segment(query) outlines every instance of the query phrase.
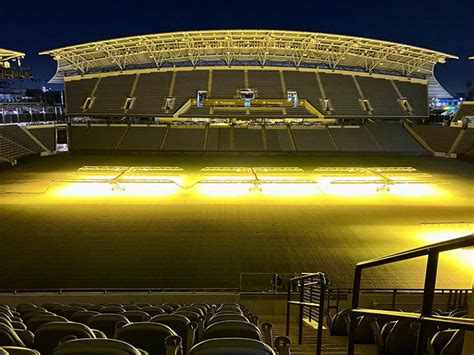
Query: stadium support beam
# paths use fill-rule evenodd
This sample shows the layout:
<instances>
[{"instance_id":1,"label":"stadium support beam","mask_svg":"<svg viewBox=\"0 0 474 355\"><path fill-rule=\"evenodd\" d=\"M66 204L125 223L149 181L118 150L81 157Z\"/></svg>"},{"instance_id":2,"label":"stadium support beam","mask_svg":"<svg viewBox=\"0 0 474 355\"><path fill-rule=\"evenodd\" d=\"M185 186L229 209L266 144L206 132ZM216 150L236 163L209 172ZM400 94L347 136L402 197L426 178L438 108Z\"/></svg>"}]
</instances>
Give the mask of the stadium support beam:
<instances>
[{"instance_id":1,"label":"stadium support beam","mask_svg":"<svg viewBox=\"0 0 474 355\"><path fill-rule=\"evenodd\" d=\"M22 59L25 57L25 53L20 52L6 49L0 48L0 62L6 62L15 59Z\"/></svg>"}]
</instances>

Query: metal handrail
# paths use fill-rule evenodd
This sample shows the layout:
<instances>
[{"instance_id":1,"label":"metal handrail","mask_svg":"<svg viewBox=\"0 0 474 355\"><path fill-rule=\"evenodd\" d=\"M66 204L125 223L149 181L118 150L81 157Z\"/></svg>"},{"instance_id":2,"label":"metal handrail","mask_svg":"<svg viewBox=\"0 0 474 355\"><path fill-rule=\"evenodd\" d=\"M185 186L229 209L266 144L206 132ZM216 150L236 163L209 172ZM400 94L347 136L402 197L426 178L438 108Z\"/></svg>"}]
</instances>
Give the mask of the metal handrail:
<instances>
[{"instance_id":1,"label":"metal handrail","mask_svg":"<svg viewBox=\"0 0 474 355\"><path fill-rule=\"evenodd\" d=\"M391 317L399 319L404 318L414 319L420 323L416 354L418 355L425 354L429 337L429 327L434 324L442 324L455 326L461 329L470 330L474 330L474 320L468 319L462 319L434 316L432 314L439 255L439 253L460 248L470 247L474 245L474 234L402 252L379 258L358 263L355 269L350 329L348 347L348 355L353 355L355 348L356 316L365 314L385 316ZM425 275L425 280L421 313L395 312L377 310L359 309L360 286L363 270L369 268L407 260L419 257L428 255L427 265Z\"/></svg>"},{"instance_id":2,"label":"metal handrail","mask_svg":"<svg viewBox=\"0 0 474 355\"><path fill-rule=\"evenodd\" d=\"M318 309L318 327L317 331L316 354L320 355L322 350L322 336L324 312L324 299L329 283L325 274L320 272L316 273L311 273L296 277L294 277L288 280L287 295L286 331L286 336L289 336L291 306L299 306L298 327L298 344L302 344L303 330L303 325L304 307L310 308L310 310L314 308ZM320 297L319 302L306 302L304 298L306 286L312 286L314 285L320 285ZM292 292L292 286L297 282L299 297L299 301L295 301L291 300ZM305 283L309 278L310 282ZM312 280L316 277L316 281Z\"/></svg>"}]
</instances>

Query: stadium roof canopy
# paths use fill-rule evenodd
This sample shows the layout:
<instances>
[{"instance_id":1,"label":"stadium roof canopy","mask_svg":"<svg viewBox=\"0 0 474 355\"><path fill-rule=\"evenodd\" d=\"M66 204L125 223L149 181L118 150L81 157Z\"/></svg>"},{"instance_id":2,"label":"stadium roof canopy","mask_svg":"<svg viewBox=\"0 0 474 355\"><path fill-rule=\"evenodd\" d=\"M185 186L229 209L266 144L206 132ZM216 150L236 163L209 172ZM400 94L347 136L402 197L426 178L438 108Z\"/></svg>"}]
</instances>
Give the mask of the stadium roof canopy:
<instances>
[{"instance_id":1,"label":"stadium roof canopy","mask_svg":"<svg viewBox=\"0 0 474 355\"><path fill-rule=\"evenodd\" d=\"M438 63L444 63L449 58L458 59L455 56L431 50L390 42L364 38L331 34L273 30L211 30L141 35L82 44L41 52L40 54L52 56L58 63L57 73L51 82L61 82L64 76L148 68L214 66L281 66L305 68L321 68L355 70L426 78L432 75L434 66Z\"/></svg>"},{"instance_id":2,"label":"stadium roof canopy","mask_svg":"<svg viewBox=\"0 0 474 355\"><path fill-rule=\"evenodd\" d=\"M10 60L20 58L24 58L26 54L21 52L0 48L0 62L6 62Z\"/></svg>"}]
</instances>

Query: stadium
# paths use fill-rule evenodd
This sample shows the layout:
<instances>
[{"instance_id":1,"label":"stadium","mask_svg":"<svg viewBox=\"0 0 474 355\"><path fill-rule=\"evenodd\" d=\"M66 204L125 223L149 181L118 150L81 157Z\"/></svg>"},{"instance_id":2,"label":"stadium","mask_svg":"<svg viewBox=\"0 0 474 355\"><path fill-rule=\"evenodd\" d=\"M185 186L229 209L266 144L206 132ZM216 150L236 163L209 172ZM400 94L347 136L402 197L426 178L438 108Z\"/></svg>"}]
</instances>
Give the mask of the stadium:
<instances>
[{"instance_id":1,"label":"stadium","mask_svg":"<svg viewBox=\"0 0 474 355\"><path fill-rule=\"evenodd\" d=\"M0 348L11 354L320 354L472 354L473 308L473 211L474 101L463 101L448 124L430 124L430 102L449 95L434 76L435 66L459 59L455 55L393 42L334 34L271 30L216 30L149 34L68 46L39 53L57 62L57 70L50 82L64 84L65 110L38 108L39 119L16 102L1 106L0 145L0 205L3 271L0 276ZM29 76L30 72L17 67L21 52L0 50L0 77Z\"/></svg>"}]
</instances>

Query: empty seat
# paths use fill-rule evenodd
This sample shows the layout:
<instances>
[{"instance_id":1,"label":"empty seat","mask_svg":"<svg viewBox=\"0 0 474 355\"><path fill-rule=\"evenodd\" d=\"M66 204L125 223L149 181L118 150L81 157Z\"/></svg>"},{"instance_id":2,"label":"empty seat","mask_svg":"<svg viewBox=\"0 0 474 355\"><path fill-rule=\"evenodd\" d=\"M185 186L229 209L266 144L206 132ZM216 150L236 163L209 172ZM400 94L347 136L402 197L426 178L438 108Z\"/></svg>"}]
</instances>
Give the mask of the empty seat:
<instances>
[{"instance_id":1,"label":"empty seat","mask_svg":"<svg viewBox=\"0 0 474 355\"><path fill-rule=\"evenodd\" d=\"M408 355L416 353L417 335L417 331L412 328L412 322L408 321L404 321L398 320L393 325L391 329L386 338L384 346L385 353L393 355Z\"/></svg>"},{"instance_id":2,"label":"empty seat","mask_svg":"<svg viewBox=\"0 0 474 355\"><path fill-rule=\"evenodd\" d=\"M92 316L100 314L99 312L93 311L78 311L74 313L70 318L71 321L87 324L88 321Z\"/></svg>"},{"instance_id":3,"label":"empty seat","mask_svg":"<svg viewBox=\"0 0 474 355\"><path fill-rule=\"evenodd\" d=\"M99 312L102 313L120 314L124 312L125 310L123 307L119 306L104 306L106 307L102 307Z\"/></svg>"},{"instance_id":4,"label":"empty seat","mask_svg":"<svg viewBox=\"0 0 474 355\"><path fill-rule=\"evenodd\" d=\"M40 355L40 353L38 351L31 349L23 347L9 346L5 347L0 347L0 349L5 351L5 354L12 355ZM1 355L1 351L0 353Z\"/></svg>"},{"instance_id":5,"label":"empty seat","mask_svg":"<svg viewBox=\"0 0 474 355\"><path fill-rule=\"evenodd\" d=\"M24 343L13 329L7 325L0 323L0 346L17 346L24 347L25 345Z\"/></svg>"},{"instance_id":6,"label":"empty seat","mask_svg":"<svg viewBox=\"0 0 474 355\"><path fill-rule=\"evenodd\" d=\"M196 334L197 323L191 321L183 315L175 314L168 315L162 314L164 315L158 315L154 317L149 321L155 322L169 326L175 332L181 337L182 341L182 345L185 352L187 352L194 344Z\"/></svg>"},{"instance_id":7,"label":"empty seat","mask_svg":"<svg viewBox=\"0 0 474 355\"><path fill-rule=\"evenodd\" d=\"M237 354L242 355L270 355L276 353L269 346L262 342L257 340L241 338L221 338L219 339L212 339L206 340L192 347L189 352L189 355L233 355Z\"/></svg>"},{"instance_id":8,"label":"empty seat","mask_svg":"<svg viewBox=\"0 0 474 355\"><path fill-rule=\"evenodd\" d=\"M53 352L54 355L135 355L146 354L133 346L125 342L113 339L80 339L76 340L67 341L59 345Z\"/></svg>"},{"instance_id":9,"label":"empty seat","mask_svg":"<svg viewBox=\"0 0 474 355\"><path fill-rule=\"evenodd\" d=\"M124 341L146 351L151 355L157 355L168 354L167 349L169 347L173 347L177 348L181 347L181 338L169 327L163 324L151 322L141 322L139 323L128 324L117 329L115 336L116 339ZM172 352L170 353L174 354L176 353Z\"/></svg>"},{"instance_id":10,"label":"empty seat","mask_svg":"<svg viewBox=\"0 0 474 355\"><path fill-rule=\"evenodd\" d=\"M215 323L207 327L204 331L203 338L204 340L218 338L244 338L258 340L262 340L262 334L258 327L252 323L240 321L224 321Z\"/></svg>"},{"instance_id":11,"label":"empty seat","mask_svg":"<svg viewBox=\"0 0 474 355\"><path fill-rule=\"evenodd\" d=\"M151 318L149 314L143 311L137 310L130 310L132 311L127 311L122 313L122 315L126 317L130 322L138 322L147 321Z\"/></svg>"},{"instance_id":12,"label":"empty seat","mask_svg":"<svg viewBox=\"0 0 474 355\"><path fill-rule=\"evenodd\" d=\"M52 354L53 351L63 338L70 336L73 336L77 338L96 338L92 330L84 324L72 322L52 322L41 325L37 330L35 334L34 343L35 348L43 355Z\"/></svg>"},{"instance_id":13,"label":"empty seat","mask_svg":"<svg viewBox=\"0 0 474 355\"><path fill-rule=\"evenodd\" d=\"M92 316L87 323L88 326L92 328L97 329L105 333L108 338L113 338L115 333L116 326L119 322L123 323L128 324L130 323L126 317L120 314L97 314L99 315Z\"/></svg>"},{"instance_id":14,"label":"empty seat","mask_svg":"<svg viewBox=\"0 0 474 355\"><path fill-rule=\"evenodd\" d=\"M236 313L218 313L211 317L207 323L208 326L214 323L216 323L222 321L238 320L239 321L248 321L248 319L244 316L240 314Z\"/></svg>"},{"instance_id":15,"label":"empty seat","mask_svg":"<svg viewBox=\"0 0 474 355\"><path fill-rule=\"evenodd\" d=\"M55 315L45 314L47 315L38 315L33 317L27 321L27 327L29 331L35 332L39 326L51 322L66 322L69 320L64 317Z\"/></svg>"},{"instance_id":16,"label":"empty seat","mask_svg":"<svg viewBox=\"0 0 474 355\"><path fill-rule=\"evenodd\" d=\"M348 334L347 327L347 323L350 312L350 309L345 309L338 312L332 316L328 316L327 318L330 335L335 336L347 336Z\"/></svg>"},{"instance_id":17,"label":"empty seat","mask_svg":"<svg viewBox=\"0 0 474 355\"><path fill-rule=\"evenodd\" d=\"M141 311L145 312L151 316L151 317L165 313L165 312L162 308L153 306L150 306L146 307L140 308Z\"/></svg>"}]
</instances>

